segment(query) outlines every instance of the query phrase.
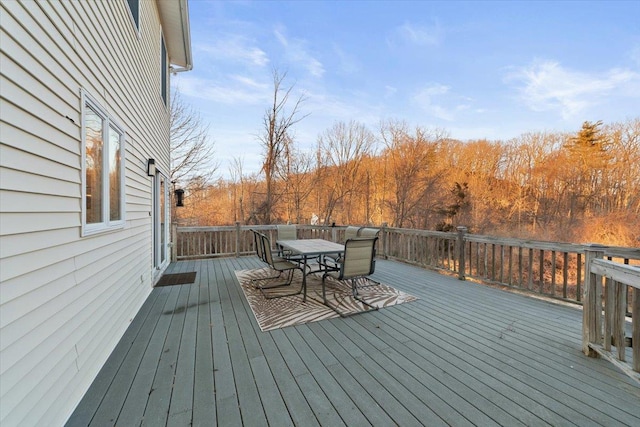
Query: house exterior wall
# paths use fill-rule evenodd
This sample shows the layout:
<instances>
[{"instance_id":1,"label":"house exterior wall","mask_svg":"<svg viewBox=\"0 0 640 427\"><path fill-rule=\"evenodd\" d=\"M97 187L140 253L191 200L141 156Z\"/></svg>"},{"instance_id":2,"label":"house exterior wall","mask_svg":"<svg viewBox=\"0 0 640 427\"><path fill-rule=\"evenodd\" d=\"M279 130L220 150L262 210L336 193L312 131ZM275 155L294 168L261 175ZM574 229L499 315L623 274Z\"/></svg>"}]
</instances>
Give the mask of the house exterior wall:
<instances>
[{"instance_id":1,"label":"house exterior wall","mask_svg":"<svg viewBox=\"0 0 640 427\"><path fill-rule=\"evenodd\" d=\"M154 275L152 253L152 179L146 175L146 160L153 157L159 170L169 172L169 110L161 98L161 25L156 2L140 1L140 30L134 24L126 0L102 1L1 1L0 6L0 418L0 426L63 425L84 394L149 293L158 271ZM125 227L84 237L81 232L82 214L82 110L81 93L84 89L125 131Z\"/></svg>"}]
</instances>

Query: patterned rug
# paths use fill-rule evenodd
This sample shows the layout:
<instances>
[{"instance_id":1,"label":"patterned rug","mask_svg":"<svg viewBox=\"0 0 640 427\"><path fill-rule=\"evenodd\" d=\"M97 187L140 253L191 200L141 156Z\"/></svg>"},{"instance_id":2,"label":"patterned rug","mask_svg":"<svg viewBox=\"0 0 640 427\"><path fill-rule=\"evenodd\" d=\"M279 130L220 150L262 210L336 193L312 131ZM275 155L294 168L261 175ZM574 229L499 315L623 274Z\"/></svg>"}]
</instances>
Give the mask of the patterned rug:
<instances>
[{"instance_id":1,"label":"patterned rug","mask_svg":"<svg viewBox=\"0 0 640 427\"><path fill-rule=\"evenodd\" d=\"M322 303L322 296L321 275L308 275L307 280L307 302L303 303L302 294L272 299L266 299L260 291L252 284L252 280L272 276L274 271L267 268L235 271L236 276L259 325L262 331L266 331L326 319L340 317L337 313ZM416 300L417 298L396 289L390 286L366 279L361 279L359 286L359 296L373 306L382 308ZM351 314L361 312L368 308L352 297L350 284L327 277L327 298L342 311ZM266 290L271 296L280 293L290 293L300 288L302 279L301 272L295 271L292 285ZM272 280L273 283L285 281L286 277L284 273L281 278ZM271 282L267 279L262 282L263 286L267 285Z\"/></svg>"}]
</instances>

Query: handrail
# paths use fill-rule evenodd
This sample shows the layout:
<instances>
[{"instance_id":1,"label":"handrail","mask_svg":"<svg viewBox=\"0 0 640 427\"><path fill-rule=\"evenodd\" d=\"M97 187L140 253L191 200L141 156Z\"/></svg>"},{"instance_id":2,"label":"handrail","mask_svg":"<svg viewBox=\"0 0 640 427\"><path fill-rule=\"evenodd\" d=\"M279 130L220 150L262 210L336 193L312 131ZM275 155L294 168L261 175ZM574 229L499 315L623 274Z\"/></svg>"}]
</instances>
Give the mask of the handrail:
<instances>
[{"instance_id":1,"label":"handrail","mask_svg":"<svg viewBox=\"0 0 640 427\"><path fill-rule=\"evenodd\" d=\"M605 247L597 245L590 245L586 250L586 268L584 304L583 313L583 352L592 357L600 356L612 362L640 384L640 267L623 264L602 258L608 253ZM631 336L627 336L627 325L626 316L630 305L631 318ZM627 347L631 347L631 363L627 362ZM616 355L612 350L612 345L616 347Z\"/></svg>"}]
</instances>

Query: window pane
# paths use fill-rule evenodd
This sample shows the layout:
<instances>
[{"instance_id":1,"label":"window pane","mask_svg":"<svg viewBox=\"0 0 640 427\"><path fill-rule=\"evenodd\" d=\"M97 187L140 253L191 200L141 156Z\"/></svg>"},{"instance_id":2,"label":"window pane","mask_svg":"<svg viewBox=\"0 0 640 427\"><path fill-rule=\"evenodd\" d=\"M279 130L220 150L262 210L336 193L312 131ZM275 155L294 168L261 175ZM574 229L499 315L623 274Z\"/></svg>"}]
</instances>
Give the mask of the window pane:
<instances>
[{"instance_id":1,"label":"window pane","mask_svg":"<svg viewBox=\"0 0 640 427\"><path fill-rule=\"evenodd\" d=\"M139 28L139 0L128 0L129 7L131 12L132 16L137 28Z\"/></svg>"},{"instance_id":2,"label":"window pane","mask_svg":"<svg viewBox=\"0 0 640 427\"><path fill-rule=\"evenodd\" d=\"M86 224L99 223L103 221L102 212L102 180L103 158L102 118L98 115L88 106L86 106L85 120L86 168Z\"/></svg>"},{"instance_id":3,"label":"window pane","mask_svg":"<svg viewBox=\"0 0 640 427\"><path fill-rule=\"evenodd\" d=\"M109 184L110 216L110 221L122 220L121 215L121 145L120 140L121 136L119 132L112 127L109 127Z\"/></svg>"}]
</instances>

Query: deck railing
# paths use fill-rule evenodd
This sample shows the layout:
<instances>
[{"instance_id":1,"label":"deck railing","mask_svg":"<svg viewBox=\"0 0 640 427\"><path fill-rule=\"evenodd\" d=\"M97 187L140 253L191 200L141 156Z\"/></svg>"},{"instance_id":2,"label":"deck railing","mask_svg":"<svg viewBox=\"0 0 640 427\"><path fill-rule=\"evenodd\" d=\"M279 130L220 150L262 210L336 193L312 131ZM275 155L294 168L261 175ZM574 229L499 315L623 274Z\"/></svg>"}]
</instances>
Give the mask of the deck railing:
<instances>
[{"instance_id":1,"label":"deck railing","mask_svg":"<svg viewBox=\"0 0 640 427\"><path fill-rule=\"evenodd\" d=\"M455 275L462 280L469 278L489 283L537 293L550 297L581 303L585 276L585 251L588 245L536 241L470 234L465 227L458 227L457 232L442 232L388 227L382 226L376 251L379 256L438 270ZM174 260L214 257L241 256L255 253L253 237L249 229L256 229L267 234L274 243L276 239L276 225L249 226L237 224L233 226L203 227L174 227L172 252ZM345 227L298 225L299 238L323 238L333 241L343 241ZM603 257L619 263L640 265L640 248L607 247L603 249Z\"/></svg>"},{"instance_id":2,"label":"deck railing","mask_svg":"<svg viewBox=\"0 0 640 427\"><path fill-rule=\"evenodd\" d=\"M243 256L255 254L254 239L251 229L265 233L275 243L277 232L275 225L257 225L247 226L238 224L234 226L181 227L174 227L172 233L172 260L200 259L205 258ZM298 232L299 238L321 238L333 241L340 241L344 232L342 227L327 227L298 225Z\"/></svg>"},{"instance_id":3,"label":"deck railing","mask_svg":"<svg viewBox=\"0 0 640 427\"><path fill-rule=\"evenodd\" d=\"M590 245L586 250L586 269L583 317L583 352L590 356L599 355L614 363L633 378L640 382L640 316L634 314L640 313L640 267L631 266L604 259L606 248L598 245ZM633 314L631 325L631 336L627 336L628 324L626 317L629 311ZM631 348L631 361L626 360L629 356L627 348ZM612 350L612 346L616 347L615 355Z\"/></svg>"}]
</instances>

